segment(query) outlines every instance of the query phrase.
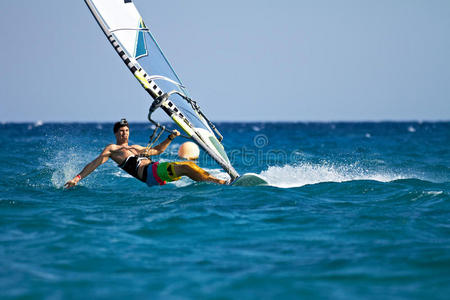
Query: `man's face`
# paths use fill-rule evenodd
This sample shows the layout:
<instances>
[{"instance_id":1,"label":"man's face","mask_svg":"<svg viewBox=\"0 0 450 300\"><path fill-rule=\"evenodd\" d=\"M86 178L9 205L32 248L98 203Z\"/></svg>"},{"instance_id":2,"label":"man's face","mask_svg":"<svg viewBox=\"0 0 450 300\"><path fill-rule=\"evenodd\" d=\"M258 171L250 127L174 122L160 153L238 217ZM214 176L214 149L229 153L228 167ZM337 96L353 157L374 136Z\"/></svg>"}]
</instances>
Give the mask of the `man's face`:
<instances>
[{"instance_id":1,"label":"man's face","mask_svg":"<svg viewBox=\"0 0 450 300\"><path fill-rule=\"evenodd\" d=\"M116 135L116 139L119 141L124 142L128 141L129 135L129 130L128 126L122 126L124 127L120 127L118 131L117 131L115 135Z\"/></svg>"}]
</instances>

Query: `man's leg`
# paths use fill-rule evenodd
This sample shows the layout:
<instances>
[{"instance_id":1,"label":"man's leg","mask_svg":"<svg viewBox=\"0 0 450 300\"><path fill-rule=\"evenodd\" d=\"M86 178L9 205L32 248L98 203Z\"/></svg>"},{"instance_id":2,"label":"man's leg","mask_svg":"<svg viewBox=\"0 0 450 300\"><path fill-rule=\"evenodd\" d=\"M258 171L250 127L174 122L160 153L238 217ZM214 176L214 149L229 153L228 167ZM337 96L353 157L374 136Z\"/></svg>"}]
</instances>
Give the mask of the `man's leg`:
<instances>
[{"instance_id":1,"label":"man's leg","mask_svg":"<svg viewBox=\"0 0 450 300\"><path fill-rule=\"evenodd\" d=\"M193 180L196 181L208 181L220 184L225 184L228 182L214 177L204 170L202 169L194 163L189 161L185 161L187 162L179 162L173 163L174 173L175 171L176 176L187 176Z\"/></svg>"}]
</instances>

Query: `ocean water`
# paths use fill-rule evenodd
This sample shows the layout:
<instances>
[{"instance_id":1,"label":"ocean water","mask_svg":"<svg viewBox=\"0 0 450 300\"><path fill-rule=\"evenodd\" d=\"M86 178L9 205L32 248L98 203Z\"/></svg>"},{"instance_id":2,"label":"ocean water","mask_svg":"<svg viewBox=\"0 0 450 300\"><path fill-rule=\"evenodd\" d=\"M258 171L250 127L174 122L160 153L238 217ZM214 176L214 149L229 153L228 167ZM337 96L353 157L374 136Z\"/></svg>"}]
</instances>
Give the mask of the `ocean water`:
<instances>
[{"instance_id":1,"label":"ocean water","mask_svg":"<svg viewBox=\"0 0 450 300\"><path fill-rule=\"evenodd\" d=\"M450 299L450 122L426 123L227 123L217 124L225 138L224 143L238 173L255 172L266 178L271 185L263 187L237 187L193 182L187 179L161 187L148 187L124 173L110 160L71 190L64 190L63 185L99 154L105 145L114 142L111 124L39 124L0 124L0 299L75 299L299 299ZM131 124L131 143L146 144L151 130L147 124ZM226 174L203 153L198 163L214 175L227 179ZM185 140L177 139L159 159L163 161L176 160L177 147Z\"/></svg>"}]
</instances>

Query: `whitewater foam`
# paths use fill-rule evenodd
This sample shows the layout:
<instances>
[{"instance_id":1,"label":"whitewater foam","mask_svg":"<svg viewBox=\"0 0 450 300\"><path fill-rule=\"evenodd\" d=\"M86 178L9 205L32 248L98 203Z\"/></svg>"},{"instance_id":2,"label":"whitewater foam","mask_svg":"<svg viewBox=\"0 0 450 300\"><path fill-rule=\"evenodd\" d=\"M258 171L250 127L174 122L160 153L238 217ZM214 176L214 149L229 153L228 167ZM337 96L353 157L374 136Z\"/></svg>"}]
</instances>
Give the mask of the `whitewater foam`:
<instances>
[{"instance_id":1,"label":"whitewater foam","mask_svg":"<svg viewBox=\"0 0 450 300\"><path fill-rule=\"evenodd\" d=\"M272 166L258 175L263 177L270 185L282 188L287 188L298 187L310 184L315 184L323 182L342 182L356 180L373 180L383 182L389 182L395 180L407 178L405 176L388 171L378 172L365 169L353 164L349 165L343 165L339 166L327 163L321 164L304 163L296 165Z\"/></svg>"}]
</instances>

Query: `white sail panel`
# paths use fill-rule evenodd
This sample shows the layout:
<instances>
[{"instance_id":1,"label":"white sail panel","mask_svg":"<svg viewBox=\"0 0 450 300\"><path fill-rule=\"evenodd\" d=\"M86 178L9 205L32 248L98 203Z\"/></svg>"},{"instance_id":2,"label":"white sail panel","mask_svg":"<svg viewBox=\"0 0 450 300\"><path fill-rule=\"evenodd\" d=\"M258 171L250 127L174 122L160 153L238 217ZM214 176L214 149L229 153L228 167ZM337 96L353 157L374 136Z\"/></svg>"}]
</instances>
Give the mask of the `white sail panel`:
<instances>
[{"instance_id":1,"label":"white sail panel","mask_svg":"<svg viewBox=\"0 0 450 300\"><path fill-rule=\"evenodd\" d=\"M101 12L101 16L105 24L108 28L110 32L114 34L122 46L129 56L135 58L136 56L136 50L138 34L136 30L140 27L141 21L141 17L135 6L131 1L117 0L90 0L96 7L97 11Z\"/></svg>"}]
</instances>

